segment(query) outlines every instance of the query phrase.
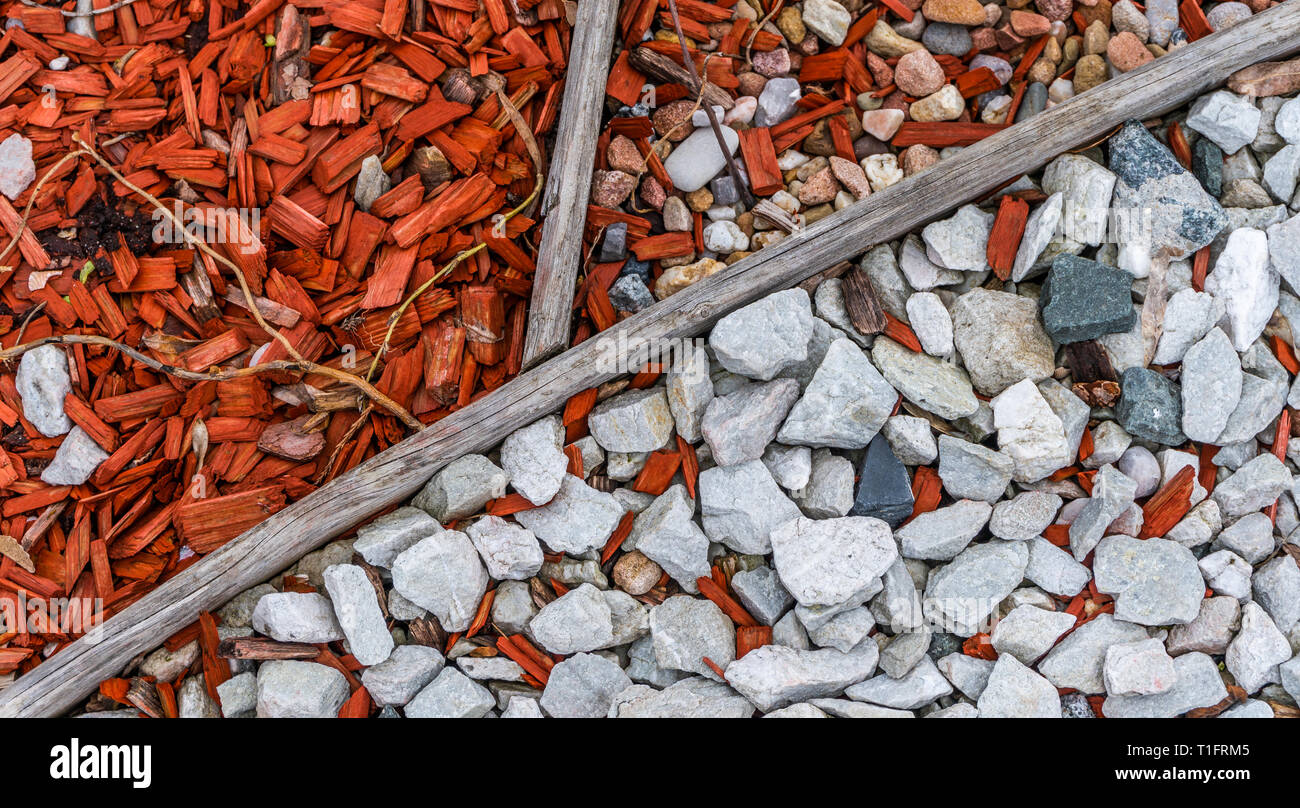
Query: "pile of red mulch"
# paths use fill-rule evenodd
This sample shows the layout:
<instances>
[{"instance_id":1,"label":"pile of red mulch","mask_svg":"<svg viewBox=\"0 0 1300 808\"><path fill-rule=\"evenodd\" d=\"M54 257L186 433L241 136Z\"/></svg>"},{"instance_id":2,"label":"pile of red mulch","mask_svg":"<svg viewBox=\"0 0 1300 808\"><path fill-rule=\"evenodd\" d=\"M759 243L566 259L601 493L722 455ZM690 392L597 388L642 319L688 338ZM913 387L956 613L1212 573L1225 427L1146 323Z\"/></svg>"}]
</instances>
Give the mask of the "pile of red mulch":
<instances>
[{"instance_id":1,"label":"pile of red mulch","mask_svg":"<svg viewBox=\"0 0 1300 808\"><path fill-rule=\"evenodd\" d=\"M77 636L77 607L109 617L223 543L373 455L505 382L519 371L538 227L533 217L546 140L558 116L571 27L562 0L266 0L93 2L107 13L74 18L75 2L40 7L0 1L0 144L14 136L30 144L36 178L13 196L0 199L0 411L0 535L0 599L40 615L53 599L72 598L73 611L0 628L0 675L24 672ZM22 347L61 337L73 385L63 401L66 414L107 456L81 485L52 485L41 478L70 433L46 436L26 418L16 379ZM236 369L294 358L288 347L315 366L238 374ZM140 193L152 194L187 227L178 228ZM341 374L370 378L383 400ZM179 235L181 228L211 244L208 252ZM82 336L106 338L116 344L68 343ZM276 338L253 317L253 304ZM187 378L174 369L221 379Z\"/></svg>"}]
</instances>

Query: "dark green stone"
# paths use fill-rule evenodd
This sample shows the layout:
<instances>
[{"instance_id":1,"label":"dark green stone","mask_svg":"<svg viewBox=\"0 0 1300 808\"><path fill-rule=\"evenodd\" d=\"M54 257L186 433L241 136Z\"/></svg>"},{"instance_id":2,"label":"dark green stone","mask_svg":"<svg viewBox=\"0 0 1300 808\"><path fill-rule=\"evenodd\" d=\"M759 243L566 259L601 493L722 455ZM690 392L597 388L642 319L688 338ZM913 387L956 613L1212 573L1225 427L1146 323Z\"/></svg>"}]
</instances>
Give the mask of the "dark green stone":
<instances>
[{"instance_id":1,"label":"dark green stone","mask_svg":"<svg viewBox=\"0 0 1300 808\"><path fill-rule=\"evenodd\" d=\"M1064 344L1094 339L1107 334L1126 331L1133 327L1136 316L1132 306L1131 293L1132 276L1119 269L1073 255L1060 255L1055 258L1042 289L1040 300L1045 329L1057 343Z\"/></svg>"},{"instance_id":2,"label":"dark green stone","mask_svg":"<svg viewBox=\"0 0 1300 808\"><path fill-rule=\"evenodd\" d=\"M1142 439L1170 446L1180 445L1187 440L1181 429L1182 408L1180 388L1160 374L1146 368L1133 367L1124 371L1121 377L1121 397L1115 409L1119 423L1129 434Z\"/></svg>"},{"instance_id":3,"label":"dark green stone","mask_svg":"<svg viewBox=\"0 0 1300 808\"><path fill-rule=\"evenodd\" d=\"M883 434L877 434L869 444L864 454L859 473L859 484L854 504L848 515L879 518L895 529L911 514L914 502L909 478L905 467L896 457Z\"/></svg>"},{"instance_id":4,"label":"dark green stone","mask_svg":"<svg viewBox=\"0 0 1300 808\"><path fill-rule=\"evenodd\" d=\"M1222 194L1224 153L1218 146L1207 138L1199 138L1193 148L1192 163L1193 172L1207 193L1217 198Z\"/></svg>"}]
</instances>

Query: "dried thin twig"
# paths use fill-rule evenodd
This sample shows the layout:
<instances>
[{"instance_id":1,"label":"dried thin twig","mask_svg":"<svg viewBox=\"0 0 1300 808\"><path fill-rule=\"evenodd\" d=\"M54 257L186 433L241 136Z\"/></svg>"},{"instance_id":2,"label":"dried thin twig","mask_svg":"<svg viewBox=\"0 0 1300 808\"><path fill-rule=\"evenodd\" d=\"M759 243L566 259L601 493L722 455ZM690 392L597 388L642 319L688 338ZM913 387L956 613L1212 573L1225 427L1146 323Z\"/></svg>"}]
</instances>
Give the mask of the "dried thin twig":
<instances>
[{"instance_id":1,"label":"dried thin twig","mask_svg":"<svg viewBox=\"0 0 1300 808\"><path fill-rule=\"evenodd\" d=\"M119 9L132 5L137 0L122 0L109 6L99 9L94 9L86 11L68 11L50 6L47 6L34 2L34 0L20 0L21 4L31 7L58 11L62 16L71 18L91 16L95 16L114 12Z\"/></svg>"},{"instance_id":2,"label":"dried thin twig","mask_svg":"<svg viewBox=\"0 0 1300 808\"><path fill-rule=\"evenodd\" d=\"M531 208L539 198L545 179L545 160L541 150L526 122L504 91L499 82L494 88L503 109L514 125L535 164L535 183L532 192L520 204L503 215L493 226L497 228L504 228L505 223L527 209L531 212ZM371 380L383 356L389 351L391 340L397 325L407 308L430 288L467 259L486 248L486 241L481 241L473 246L462 251L406 298L390 316L384 339L375 353L365 378Z\"/></svg>"},{"instance_id":3,"label":"dried thin twig","mask_svg":"<svg viewBox=\"0 0 1300 808\"><path fill-rule=\"evenodd\" d=\"M721 126L711 104L704 103L703 107L720 149L725 158L729 174L743 203L748 207L752 205L753 201L746 183L742 181L738 168L722 134ZM675 32L682 54L685 65L689 71L694 85L692 88L697 95L702 95L705 82L696 69L694 61L690 55L681 24L676 0L668 0L669 9L674 25Z\"/></svg>"},{"instance_id":4,"label":"dried thin twig","mask_svg":"<svg viewBox=\"0 0 1300 808\"><path fill-rule=\"evenodd\" d=\"M423 424L398 404L382 394L369 383L369 375L364 379L358 376L315 363L303 357L285 336L266 321L255 302L255 298L242 271L238 266L191 232L177 216L149 192L132 183L93 148L74 133L71 139L123 185L143 198L170 220L177 232L182 234L187 244L191 245L232 271L238 282L245 299L249 302L248 310L262 329L283 346L292 359L291 368L324 375L341 382L355 387L370 399L391 412L410 428L416 431L423 429ZM264 366L259 365L245 369L251 371Z\"/></svg>"},{"instance_id":5,"label":"dried thin twig","mask_svg":"<svg viewBox=\"0 0 1300 808\"><path fill-rule=\"evenodd\" d=\"M0 352L0 362L10 361L33 349L49 344L81 344L107 347L121 352L130 358L153 369L184 380L197 382L224 381L275 371L286 371L312 373L328 373L331 377L355 386L370 399L403 420L410 417L402 407L359 377L321 366L306 360L276 360L248 367L216 371L197 372L167 364L120 342L97 335L66 334L47 336Z\"/></svg>"}]
</instances>

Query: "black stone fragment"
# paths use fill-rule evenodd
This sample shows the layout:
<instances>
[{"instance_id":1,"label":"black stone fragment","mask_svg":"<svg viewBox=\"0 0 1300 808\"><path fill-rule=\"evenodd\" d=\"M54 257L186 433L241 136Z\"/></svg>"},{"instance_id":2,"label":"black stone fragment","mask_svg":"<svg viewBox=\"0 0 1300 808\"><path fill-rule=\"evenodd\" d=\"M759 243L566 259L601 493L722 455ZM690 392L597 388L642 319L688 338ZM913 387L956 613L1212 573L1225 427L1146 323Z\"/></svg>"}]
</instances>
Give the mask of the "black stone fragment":
<instances>
[{"instance_id":1,"label":"black stone fragment","mask_svg":"<svg viewBox=\"0 0 1300 808\"><path fill-rule=\"evenodd\" d=\"M627 224L623 222L616 222L607 226L602 243L599 258L600 262L615 262L625 259L627 255Z\"/></svg>"},{"instance_id":2,"label":"black stone fragment","mask_svg":"<svg viewBox=\"0 0 1300 808\"><path fill-rule=\"evenodd\" d=\"M1192 170L1206 192L1213 196L1218 197L1222 195L1224 153L1215 143L1204 137L1199 139L1193 147L1192 162Z\"/></svg>"},{"instance_id":3,"label":"black stone fragment","mask_svg":"<svg viewBox=\"0 0 1300 808\"><path fill-rule=\"evenodd\" d=\"M1121 396L1115 410L1119 423L1129 434L1139 438L1169 446L1182 445L1187 439L1181 429L1182 411L1181 392L1178 386L1158 373L1147 368L1131 367L1121 374Z\"/></svg>"},{"instance_id":4,"label":"black stone fragment","mask_svg":"<svg viewBox=\"0 0 1300 808\"><path fill-rule=\"evenodd\" d=\"M1106 334L1128 331L1134 324L1136 315L1131 302L1132 276L1122 270L1073 255L1060 255L1055 258L1040 295L1044 325L1049 335L1059 344L1095 339Z\"/></svg>"},{"instance_id":5,"label":"black stone fragment","mask_svg":"<svg viewBox=\"0 0 1300 808\"><path fill-rule=\"evenodd\" d=\"M909 478L905 467L896 457L883 434L876 434L865 451L859 472L859 482L854 504L848 515L875 517L890 525L891 529L896 528L911 514L914 502Z\"/></svg>"}]
</instances>

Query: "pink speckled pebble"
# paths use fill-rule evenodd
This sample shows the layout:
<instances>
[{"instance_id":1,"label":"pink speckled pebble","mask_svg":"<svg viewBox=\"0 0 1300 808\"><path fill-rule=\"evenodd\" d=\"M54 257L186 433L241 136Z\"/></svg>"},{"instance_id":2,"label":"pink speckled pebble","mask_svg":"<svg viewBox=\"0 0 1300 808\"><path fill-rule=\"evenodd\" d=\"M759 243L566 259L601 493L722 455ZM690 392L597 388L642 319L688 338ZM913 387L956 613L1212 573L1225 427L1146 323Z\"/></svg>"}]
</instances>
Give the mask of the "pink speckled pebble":
<instances>
[{"instance_id":1,"label":"pink speckled pebble","mask_svg":"<svg viewBox=\"0 0 1300 808\"><path fill-rule=\"evenodd\" d=\"M1121 32L1112 37L1107 46L1107 56L1116 69L1121 72L1128 72L1155 59L1154 55L1150 52L1136 35L1130 32Z\"/></svg>"}]
</instances>

